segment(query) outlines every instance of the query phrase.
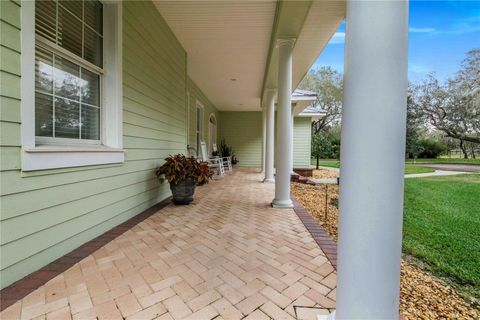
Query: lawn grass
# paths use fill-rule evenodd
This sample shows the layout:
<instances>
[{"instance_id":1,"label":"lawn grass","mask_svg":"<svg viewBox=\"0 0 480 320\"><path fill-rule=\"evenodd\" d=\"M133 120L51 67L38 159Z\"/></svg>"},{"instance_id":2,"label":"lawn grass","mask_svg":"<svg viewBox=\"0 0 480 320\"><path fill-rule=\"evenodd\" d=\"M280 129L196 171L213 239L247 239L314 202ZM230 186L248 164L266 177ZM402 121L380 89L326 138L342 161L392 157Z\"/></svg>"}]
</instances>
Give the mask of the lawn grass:
<instances>
[{"instance_id":1,"label":"lawn grass","mask_svg":"<svg viewBox=\"0 0 480 320\"><path fill-rule=\"evenodd\" d=\"M422 167L414 166L407 164L406 163L405 170L405 174L410 174L427 173L434 172L435 170L431 168ZM330 167L339 168L340 166L340 162L335 160L328 160L324 161L320 161L320 166ZM316 164L316 159L312 160L312 165L315 166Z\"/></svg>"},{"instance_id":2,"label":"lawn grass","mask_svg":"<svg viewBox=\"0 0 480 320\"><path fill-rule=\"evenodd\" d=\"M319 162L320 166L331 167L338 168L340 167L340 163L339 160L322 160ZM316 165L316 159L312 159L311 164L311 165L315 167Z\"/></svg>"},{"instance_id":3,"label":"lawn grass","mask_svg":"<svg viewBox=\"0 0 480 320\"><path fill-rule=\"evenodd\" d=\"M434 274L448 278L474 296L480 299L480 174L461 175L405 179L405 200L403 240L403 251L423 261Z\"/></svg>"},{"instance_id":4,"label":"lawn grass","mask_svg":"<svg viewBox=\"0 0 480 320\"><path fill-rule=\"evenodd\" d=\"M430 173L435 171L435 169L424 167L415 166L407 164L405 166L405 174L415 174L426 173Z\"/></svg>"},{"instance_id":5,"label":"lawn grass","mask_svg":"<svg viewBox=\"0 0 480 320\"><path fill-rule=\"evenodd\" d=\"M480 159L476 159L450 158L437 158L435 159L417 159L416 158L415 163L427 163L446 164L463 164L480 165ZM406 163L414 163L413 159L408 159L407 158Z\"/></svg>"}]
</instances>

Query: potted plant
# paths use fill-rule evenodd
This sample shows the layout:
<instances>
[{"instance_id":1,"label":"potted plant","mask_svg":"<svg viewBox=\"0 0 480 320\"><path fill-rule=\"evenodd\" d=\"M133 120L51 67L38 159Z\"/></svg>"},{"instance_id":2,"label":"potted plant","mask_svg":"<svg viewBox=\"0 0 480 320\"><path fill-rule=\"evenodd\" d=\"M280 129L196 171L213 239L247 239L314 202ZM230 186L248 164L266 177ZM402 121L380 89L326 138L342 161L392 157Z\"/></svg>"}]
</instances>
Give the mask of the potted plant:
<instances>
[{"instance_id":1,"label":"potted plant","mask_svg":"<svg viewBox=\"0 0 480 320\"><path fill-rule=\"evenodd\" d=\"M176 205L183 204L188 204L192 202L196 184L197 185L202 185L208 183L213 174L208 166L207 162L200 162L194 156L188 157L182 154L177 154L165 158L165 163L156 169L155 174L162 183L164 178L169 182L173 201Z\"/></svg>"},{"instance_id":2,"label":"potted plant","mask_svg":"<svg viewBox=\"0 0 480 320\"><path fill-rule=\"evenodd\" d=\"M224 138L222 138L219 147L219 152L221 157L230 157L232 165L234 165L238 163L238 160L234 153L233 147L227 145Z\"/></svg>"}]
</instances>

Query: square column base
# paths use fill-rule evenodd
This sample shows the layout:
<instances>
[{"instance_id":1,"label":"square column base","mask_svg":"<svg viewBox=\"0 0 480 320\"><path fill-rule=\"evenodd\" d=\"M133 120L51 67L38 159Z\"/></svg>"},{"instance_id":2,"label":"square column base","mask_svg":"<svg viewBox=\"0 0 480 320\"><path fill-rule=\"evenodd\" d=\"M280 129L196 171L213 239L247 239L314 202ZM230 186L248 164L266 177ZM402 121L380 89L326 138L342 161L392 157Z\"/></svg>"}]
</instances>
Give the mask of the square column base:
<instances>
[{"instance_id":1,"label":"square column base","mask_svg":"<svg viewBox=\"0 0 480 320\"><path fill-rule=\"evenodd\" d=\"M293 203L290 199L282 200L278 200L274 199L271 204L272 207L275 208L294 208Z\"/></svg>"},{"instance_id":2,"label":"square column base","mask_svg":"<svg viewBox=\"0 0 480 320\"><path fill-rule=\"evenodd\" d=\"M335 317L336 311L333 311L332 313L325 315L320 315L322 314L317 315L317 320L335 320Z\"/></svg>"}]
</instances>

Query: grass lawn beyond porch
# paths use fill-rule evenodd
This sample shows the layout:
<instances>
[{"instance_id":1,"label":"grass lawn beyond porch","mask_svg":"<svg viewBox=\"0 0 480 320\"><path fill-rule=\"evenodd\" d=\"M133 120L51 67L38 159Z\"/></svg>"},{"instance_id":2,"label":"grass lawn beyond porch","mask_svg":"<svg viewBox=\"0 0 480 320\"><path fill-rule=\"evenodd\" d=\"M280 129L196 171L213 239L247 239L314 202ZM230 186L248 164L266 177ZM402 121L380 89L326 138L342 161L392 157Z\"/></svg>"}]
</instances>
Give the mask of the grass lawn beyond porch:
<instances>
[{"instance_id":1,"label":"grass lawn beyond porch","mask_svg":"<svg viewBox=\"0 0 480 320\"><path fill-rule=\"evenodd\" d=\"M480 198L480 174L458 175L405 179L405 200L403 242L403 256L401 270L401 285L400 312L405 319L480 319L480 309L477 301L480 296L480 242L480 208L477 203ZM338 206L339 191L337 185L331 185L328 189L322 185L309 185L298 183L292 183L292 193L313 216L332 238L337 242ZM463 293L463 297L458 293Z\"/></svg>"},{"instance_id":2,"label":"grass lawn beyond porch","mask_svg":"<svg viewBox=\"0 0 480 320\"><path fill-rule=\"evenodd\" d=\"M406 163L413 163L420 164L424 163L435 164L465 164L476 165L480 165L480 159L474 159L468 158L470 159L456 158L437 158L433 159L415 159L415 162L411 159L406 160Z\"/></svg>"},{"instance_id":3,"label":"grass lawn beyond porch","mask_svg":"<svg viewBox=\"0 0 480 320\"><path fill-rule=\"evenodd\" d=\"M468 291L472 291L473 295L480 299L480 208L479 204L480 194L480 174L462 175L405 179L404 239L403 244L403 251L419 258L427 264L427 268L439 275L445 276L462 286L466 286Z\"/></svg>"},{"instance_id":4,"label":"grass lawn beyond porch","mask_svg":"<svg viewBox=\"0 0 480 320\"><path fill-rule=\"evenodd\" d=\"M435 170L431 168L421 167L406 164L405 169L405 174L410 174L429 173L434 172ZM340 166L340 162L335 160L330 160L328 161L320 161L320 166L339 168ZM312 166L316 166L316 161L314 158L311 163Z\"/></svg>"}]
</instances>

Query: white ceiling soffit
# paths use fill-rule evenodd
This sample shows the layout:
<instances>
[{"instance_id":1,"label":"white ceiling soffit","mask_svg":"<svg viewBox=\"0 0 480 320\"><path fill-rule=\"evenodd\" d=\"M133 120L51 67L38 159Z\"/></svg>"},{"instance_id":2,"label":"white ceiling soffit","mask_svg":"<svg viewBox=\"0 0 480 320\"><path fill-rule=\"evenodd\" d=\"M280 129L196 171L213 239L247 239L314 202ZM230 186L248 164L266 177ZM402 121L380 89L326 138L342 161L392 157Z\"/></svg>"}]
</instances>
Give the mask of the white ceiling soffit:
<instances>
[{"instance_id":1,"label":"white ceiling soffit","mask_svg":"<svg viewBox=\"0 0 480 320\"><path fill-rule=\"evenodd\" d=\"M304 77L338 28L344 19L345 15L345 1L341 0L314 0L301 31L296 41L293 54L292 79L293 90L295 89Z\"/></svg>"},{"instance_id":2,"label":"white ceiling soffit","mask_svg":"<svg viewBox=\"0 0 480 320\"><path fill-rule=\"evenodd\" d=\"M188 60L187 68L189 75L216 107L221 110L259 110L262 86L276 7L276 0L260 1L155 1L157 8L187 52Z\"/></svg>"}]
</instances>

